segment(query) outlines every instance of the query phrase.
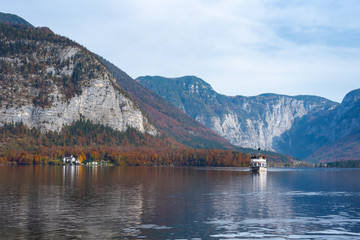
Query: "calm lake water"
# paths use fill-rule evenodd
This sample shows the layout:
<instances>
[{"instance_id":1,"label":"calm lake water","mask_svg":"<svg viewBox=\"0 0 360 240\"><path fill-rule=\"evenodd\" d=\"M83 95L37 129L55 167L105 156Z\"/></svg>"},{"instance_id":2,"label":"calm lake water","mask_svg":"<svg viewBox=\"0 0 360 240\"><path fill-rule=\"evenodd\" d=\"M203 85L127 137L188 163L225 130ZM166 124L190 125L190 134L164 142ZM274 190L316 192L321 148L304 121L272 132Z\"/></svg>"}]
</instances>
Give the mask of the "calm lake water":
<instances>
[{"instance_id":1,"label":"calm lake water","mask_svg":"<svg viewBox=\"0 0 360 240\"><path fill-rule=\"evenodd\" d=\"M247 169L237 168L166 168L144 167L86 167L64 166L57 167L47 166L34 167L24 166L0 166L0 239L178 239L360 239L360 169L270 169L266 174L252 174Z\"/></svg>"}]
</instances>

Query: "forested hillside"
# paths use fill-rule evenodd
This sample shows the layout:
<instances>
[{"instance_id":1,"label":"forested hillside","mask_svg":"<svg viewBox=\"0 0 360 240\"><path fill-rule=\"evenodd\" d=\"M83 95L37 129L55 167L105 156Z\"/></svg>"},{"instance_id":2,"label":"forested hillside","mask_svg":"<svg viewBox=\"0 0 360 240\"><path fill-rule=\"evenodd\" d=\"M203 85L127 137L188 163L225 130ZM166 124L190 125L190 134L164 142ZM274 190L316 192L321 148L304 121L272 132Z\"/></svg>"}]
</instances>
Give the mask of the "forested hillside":
<instances>
[{"instance_id":1,"label":"forested hillside","mask_svg":"<svg viewBox=\"0 0 360 240\"><path fill-rule=\"evenodd\" d=\"M160 97L140 85L131 79L116 79L96 56L85 48L69 39L55 34L49 28L36 28L13 16L6 15L7 21L0 21L0 78L1 82L0 97L0 163L35 164L58 164L64 156L74 155L82 161L100 161L105 160L117 165L137 165L228 166L248 166L249 155L235 151L227 141L181 112L165 101L159 102ZM207 150L194 148L220 148L229 150ZM142 94L142 102L137 98ZM132 88L135 92L127 92Z\"/></svg>"},{"instance_id":2,"label":"forested hillside","mask_svg":"<svg viewBox=\"0 0 360 240\"><path fill-rule=\"evenodd\" d=\"M60 164L63 157L73 155L78 158L81 162L98 161L106 160L116 165L137 166L168 166L172 165L181 166L248 166L250 159L249 155L240 152L223 150L215 150L195 149L187 147L176 142L169 138L154 137L148 134L144 134L130 128L124 132L120 132L104 125L91 123L89 120L80 119L69 126L65 127L59 132L50 132L42 133L38 128L29 128L22 123L10 124L6 124L0 128L0 137L1 141L0 150L0 163L14 163L23 165L36 164Z\"/></svg>"}]
</instances>

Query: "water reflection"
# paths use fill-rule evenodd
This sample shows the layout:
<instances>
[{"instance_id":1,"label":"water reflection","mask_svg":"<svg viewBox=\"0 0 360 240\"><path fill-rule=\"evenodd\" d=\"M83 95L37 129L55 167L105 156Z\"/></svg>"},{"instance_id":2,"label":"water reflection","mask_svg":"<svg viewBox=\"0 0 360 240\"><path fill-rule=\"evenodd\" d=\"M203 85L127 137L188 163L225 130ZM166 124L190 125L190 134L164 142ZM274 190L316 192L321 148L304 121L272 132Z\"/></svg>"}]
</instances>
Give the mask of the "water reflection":
<instances>
[{"instance_id":1,"label":"water reflection","mask_svg":"<svg viewBox=\"0 0 360 240\"><path fill-rule=\"evenodd\" d=\"M267 172L251 172L253 183L253 190L255 191L257 190L264 191L266 190L267 178Z\"/></svg>"},{"instance_id":2,"label":"water reflection","mask_svg":"<svg viewBox=\"0 0 360 240\"><path fill-rule=\"evenodd\" d=\"M9 236L26 239L30 237L55 238L59 234L64 237L88 235L97 238L119 237L137 234L136 232L122 232L118 230L142 224L141 218L143 207L143 184L129 179L126 172L119 168L102 169L72 166L50 168L23 168L11 169L24 178L19 181L10 175L8 179L4 179L5 175L1 174L1 197L2 201L1 206L2 214L0 224L7 227L2 231L0 237Z\"/></svg>"},{"instance_id":3,"label":"water reflection","mask_svg":"<svg viewBox=\"0 0 360 240\"><path fill-rule=\"evenodd\" d=\"M345 179L353 179L349 182L342 182L342 184L356 192L337 192L338 183L334 183L330 188L328 184L329 180L333 182L344 180L344 174L325 172L300 172L295 170L282 172L252 173L252 189L246 189L243 185L241 190L233 199L234 206L229 208L217 209L220 199L215 200L214 214L206 223L216 228L217 233L210 236L214 238L231 239L256 238L269 238L328 239L355 239L359 238L360 222L359 213L354 213L355 209L359 210L360 205L359 183L354 184L355 174L350 178L348 174ZM324 190L311 192L316 187ZM246 201L245 208L238 203ZM301 191L293 191L294 187ZM229 190L235 193L236 189ZM339 203L339 197L343 201ZM332 203L336 206L331 208Z\"/></svg>"},{"instance_id":4,"label":"water reflection","mask_svg":"<svg viewBox=\"0 0 360 240\"><path fill-rule=\"evenodd\" d=\"M4 167L0 168L0 239L20 239L39 238L52 239L76 237L80 238L105 239L111 238L128 239L144 238L149 239L178 239L261 238L326 238L337 237L346 238L359 237L360 227L360 185L357 179L359 172L345 172L272 171L257 174L235 168L220 169L164 168L85 167L79 166L49 167Z\"/></svg>"},{"instance_id":5,"label":"water reflection","mask_svg":"<svg viewBox=\"0 0 360 240\"><path fill-rule=\"evenodd\" d=\"M227 192L221 196L218 191L223 191L224 187L219 185L213 192L214 197L212 200L213 206L212 217L209 217L206 223L214 227L219 233L211 236L219 238L230 238L241 237L250 238L280 236L284 234L283 229L288 229L293 230L293 226L289 226L288 222L275 221L275 219L280 219L284 218L289 219L293 218L294 214L292 210L292 202L278 194L278 187L274 181L268 182L268 178L271 173L263 172L258 173L243 173L243 178L240 177L226 186Z\"/></svg>"}]
</instances>

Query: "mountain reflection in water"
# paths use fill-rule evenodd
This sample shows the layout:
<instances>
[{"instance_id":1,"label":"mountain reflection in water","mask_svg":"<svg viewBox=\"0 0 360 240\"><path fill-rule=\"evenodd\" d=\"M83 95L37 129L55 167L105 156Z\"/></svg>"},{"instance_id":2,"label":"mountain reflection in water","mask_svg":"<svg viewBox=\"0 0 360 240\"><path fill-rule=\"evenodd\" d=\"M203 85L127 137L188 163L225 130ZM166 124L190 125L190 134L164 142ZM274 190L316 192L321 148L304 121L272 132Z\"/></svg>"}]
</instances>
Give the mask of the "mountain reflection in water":
<instances>
[{"instance_id":1,"label":"mountain reflection in water","mask_svg":"<svg viewBox=\"0 0 360 240\"><path fill-rule=\"evenodd\" d=\"M264 173L250 173L248 169L234 168L166 168L144 167L90 167L68 166L55 167L49 166L32 167L20 166L0 166L0 239L27 239L31 238L48 239L70 238L97 239L210 239L276 238L337 239L360 239L360 170L348 169L272 169Z\"/></svg>"}]
</instances>

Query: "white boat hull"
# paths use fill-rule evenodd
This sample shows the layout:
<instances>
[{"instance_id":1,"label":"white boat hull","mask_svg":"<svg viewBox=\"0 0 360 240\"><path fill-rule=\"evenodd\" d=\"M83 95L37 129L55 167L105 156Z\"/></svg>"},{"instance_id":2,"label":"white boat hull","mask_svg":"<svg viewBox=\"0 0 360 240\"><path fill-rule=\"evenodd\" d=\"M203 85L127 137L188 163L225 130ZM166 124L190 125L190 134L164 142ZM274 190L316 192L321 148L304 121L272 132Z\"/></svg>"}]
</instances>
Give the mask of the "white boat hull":
<instances>
[{"instance_id":1,"label":"white boat hull","mask_svg":"<svg viewBox=\"0 0 360 240\"><path fill-rule=\"evenodd\" d=\"M267 171L267 168L265 167L259 166L255 166L257 167L250 167L250 170L256 172L263 172Z\"/></svg>"}]
</instances>

